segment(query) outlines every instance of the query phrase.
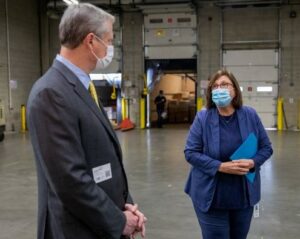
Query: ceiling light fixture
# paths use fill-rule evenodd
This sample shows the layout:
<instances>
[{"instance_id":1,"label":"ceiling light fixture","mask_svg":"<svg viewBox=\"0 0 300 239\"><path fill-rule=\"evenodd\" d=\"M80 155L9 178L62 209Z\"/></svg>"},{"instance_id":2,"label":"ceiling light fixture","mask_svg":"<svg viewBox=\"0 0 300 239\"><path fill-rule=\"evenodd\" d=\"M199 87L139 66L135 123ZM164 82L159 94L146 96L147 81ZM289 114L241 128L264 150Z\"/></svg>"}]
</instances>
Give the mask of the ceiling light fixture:
<instances>
[{"instance_id":1,"label":"ceiling light fixture","mask_svg":"<svg viewBox=\"0 0 300 239\"><path fill-rule=\"evenodd\" d=\"M64 1L67 5L78 4L79 4L78 0L63 0L63 3Z\"/></svg>"}]
</instances>

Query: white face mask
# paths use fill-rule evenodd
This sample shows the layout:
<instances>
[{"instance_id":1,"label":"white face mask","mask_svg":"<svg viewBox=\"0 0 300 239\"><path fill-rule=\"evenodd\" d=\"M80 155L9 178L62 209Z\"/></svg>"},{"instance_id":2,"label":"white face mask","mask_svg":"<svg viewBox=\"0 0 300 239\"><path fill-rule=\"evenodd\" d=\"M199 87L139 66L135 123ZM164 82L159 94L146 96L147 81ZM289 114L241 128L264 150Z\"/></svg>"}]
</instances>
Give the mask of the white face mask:
<instances>
[{"instance_id":1,"label":"white face mask","mask_svg":"<svg viewBox=\"0 0 300 239\"><path fill-rule=\"evenodd\" d=\"M106 54L103 58L99 58L95 53L93 50L91 50L93 55L96 57L97 61L96 65L95 70L101 70L106 68L112 61L114 53L114 49L113 45L107 45L103 40L96 36L97 39L106 46Z\"/></svg>"}]
</instances>

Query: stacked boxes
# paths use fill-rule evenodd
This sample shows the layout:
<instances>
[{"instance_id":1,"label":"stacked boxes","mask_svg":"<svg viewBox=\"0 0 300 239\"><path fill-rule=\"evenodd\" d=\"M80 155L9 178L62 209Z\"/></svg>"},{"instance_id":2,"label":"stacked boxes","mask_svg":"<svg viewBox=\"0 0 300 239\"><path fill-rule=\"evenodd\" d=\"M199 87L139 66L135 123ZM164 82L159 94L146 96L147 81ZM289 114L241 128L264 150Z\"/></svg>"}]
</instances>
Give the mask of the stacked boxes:
<instances>
[{"instance_id":1,"label":"stacked boxes","mask_svg":"<svg viewBox=\"0 0 300 239\"><path fill-rule=\"evenodd\" d=\"M190 123L193 121L195 114L195 103L193 99L189 99L185 97L183 98L184 94L180 93L176 93L171 100L168 100L167 108L168 114L168 122L171 123Z\"/></svg>"}]
</instances>

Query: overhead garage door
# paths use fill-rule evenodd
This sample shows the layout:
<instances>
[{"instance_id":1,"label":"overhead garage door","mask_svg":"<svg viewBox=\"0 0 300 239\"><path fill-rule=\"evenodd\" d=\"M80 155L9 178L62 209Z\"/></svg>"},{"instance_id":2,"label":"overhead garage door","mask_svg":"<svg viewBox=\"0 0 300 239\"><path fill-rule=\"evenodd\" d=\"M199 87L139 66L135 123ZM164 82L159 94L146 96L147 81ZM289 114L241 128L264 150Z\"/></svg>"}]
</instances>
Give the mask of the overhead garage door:
<instances>
[{"instance_id":1,"label":"overhead garage door","mask_svg":"<svg viewBox=\"0 0 300 239\"><path fill-rule=\"evenodd\" d=\"M145 46L145 59L187 59L196 58L197 54L197 50L196 17L195 12L189 12L185 13L184 12L180 13L162 13L152 14L154 13L144 15L145 37L144 48Z\"/></svg>"},{"instance_id":2,"label":"overhead garage door","mask_svg":"<svg viewBox=\"0 0 300 239\"><path fill-rule=\"evenodd\" d=\"M276 124L276 101L278 94L278 51L275 49L269 49L265 50L229 50L223 51L223 66L229 70L234 74L238 81L242 90L244 104L255 108L259 115L265 127L274 127Z\"/></svg>"}]
</instances>

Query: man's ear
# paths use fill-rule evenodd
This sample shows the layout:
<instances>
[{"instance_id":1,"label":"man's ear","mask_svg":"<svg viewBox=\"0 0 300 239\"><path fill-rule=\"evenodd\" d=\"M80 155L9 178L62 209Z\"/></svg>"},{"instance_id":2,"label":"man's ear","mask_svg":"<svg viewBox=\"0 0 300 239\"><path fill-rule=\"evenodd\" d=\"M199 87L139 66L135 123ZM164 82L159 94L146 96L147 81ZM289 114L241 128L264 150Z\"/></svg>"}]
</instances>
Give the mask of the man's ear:
<instances>
[{"instance_id":1,"label":"man's ear","mask_svg":"<svg viewBox=\"0 0 300 239\"><path fill-rule=\"evenodd\" d=\"M93 33L88 33L84 39L83 40L83 45L84 43L87 47L91 47L93 45L94 35Z\"/></svg>"}]
</instances>

